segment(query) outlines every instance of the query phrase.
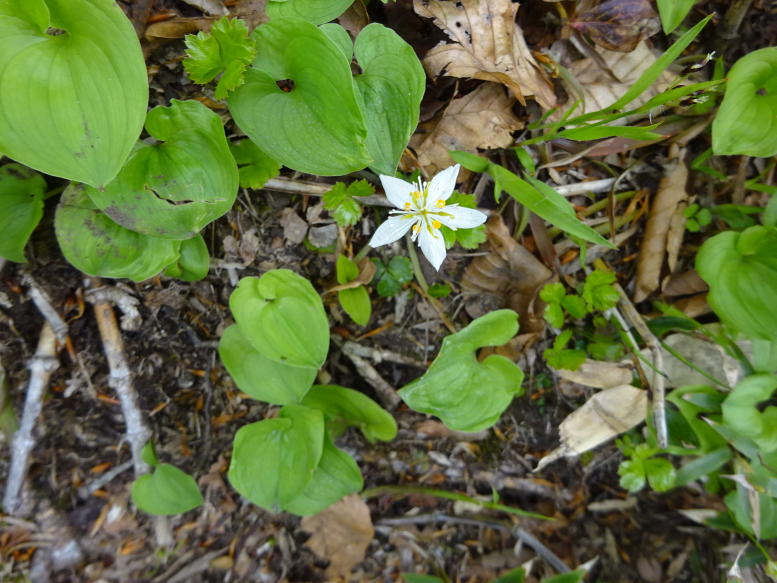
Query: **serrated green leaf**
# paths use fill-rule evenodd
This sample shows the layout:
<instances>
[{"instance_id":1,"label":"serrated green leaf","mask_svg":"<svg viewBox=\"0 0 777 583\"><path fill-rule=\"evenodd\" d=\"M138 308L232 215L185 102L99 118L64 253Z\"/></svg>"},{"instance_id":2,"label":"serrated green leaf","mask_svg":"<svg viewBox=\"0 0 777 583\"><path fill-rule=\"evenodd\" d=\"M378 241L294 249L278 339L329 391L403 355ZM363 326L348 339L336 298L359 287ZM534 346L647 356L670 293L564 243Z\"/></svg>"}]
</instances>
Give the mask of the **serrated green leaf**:
<instances>
[{"instance_id":1,"label":"serrated green leaf","mask_svg":"<svg viewBox=\"0 0 777 583\"><path fill-rule=\"evenodd\" d=\"M255 399L278 405L298 404L310 388L317 374L317 368L292 366L271 360L256 350L242 333L236 324L225 329L218 346L219 355L225 367L240 389Z\"/></svg>"},{"instance_id":2,"label":"serrated green leaf","mask_svg":"<svg viewBox=\"0 0 777 583\"><path fill-rule=\"evenodd\" d=\"M367 131L362 113L357 104L350 66L339 48L317 27L307 22L288 18L278 18L257 28L253 34L254 42L262 48L246 74L246 82L229 96L228 105L235 121L257 146L285 166L303 172L321 175L343 175L362 168L372 162L366 147ZM286 92L278 86L279 81L287 81Z\"/></svg>"},{"instance_id":3,"label":"serrated green leaf","mask_svg":"<svg viewBox=\"0 0 777 583\"><path fill-rule=\"evenodd\" d=\"M327 317L320 297L308 280L289 270L279 269L265 273L261 278L248 277L241 280L229 300L230 308L240 330L254 348L264 356L274 361L289 365L319 369L325 360L329 345L329 327Z\"/></svg>"},{"instance_id":4,"label":"serrated green leaf","mask_svg":"<svg viewBox=\"0 0 777 583\"><path fill-rule=\"evenodd\" d=\"M111 0L0 0L0 145L0 150L7 156L44 173L101 187L115 177L140 134L148 102L148 85L145 64L136 33L119 6Z\"/></svg>"},{"instance_id":5,"label":"serrated green leaf","mask_svg":"<svg viewBox=\"0 0 777 583\"><path fill-rule=\"evenodd\" d=\"M510 310L497 310L475 320L462 330L445 338L439 354L422 377L402 388L399 393L407 405L417 411L438 416L445 425L455 430L476 432L493 425L515 396L522 392L523 372L511 361L501 355L491 355L481 362L477 361L475 351L481 347L502 345L514 336L518 329L517 314Z\"/></svg>"},{"instance_id":6,"label":"serrated green leaf","mask_svg":"<svg viewBox=\"0 0 777 583\"><path fill-rule=\"evenodd\" d=\"M714 152L719 155L745 154L750 156L769 157L777 155L777 131L775 131L777 115L777 47L767 47L747 54L736 62L729 72L726 93L712 124L712 142Z\"/></svg>"},{"instance_id":7,"label":"serrated green leaf","mask_svg":"<svg viewBox=\"0 0 777 583\"><path fill-rule=\"evenodd\" d=\"M739 233L730 231L721 233L707 240L700 249L696 258L696 270L709 286L708 301L722 321L749 337L772 341L777 340L777 312L774 308L777 304L777 227L752 226Z\"/></svg>"},{"instance_id":8,"label":"serrated green leaf","mask_svg":"<svg viewBox=\"0 0 777 583\"><path fill-rule=\"evenodd\" d=\"M566 292L563 283L555 282L543 286L539 293L539 296L542 301L549 304L554 303L560 303L565 296Z\"/></svg>"},{"instance_id":9,"label":"serrated green leaf","mask_svg":"<svg viewBox=\"0 0 777 583\"><path fill-rule=\"evenodd\" d=\"M696 0L656 0L664 34L668 34L675 30L683 21L695 4Z\"/></svg>"},{"instance_id":10,"label":"serrated green leaf","mask_svg":"<svg viewBox=\"0 0 777 583\"><path fill-rule=\"evenodd\" d=\"M414 276L413 272L412 263L409 258L402 256L394 256L389 262L386 269L389 274L400 284L403 285L412 281Z\"/></svg>"},{"instance_id":11,"label":"serrated green leaf","mask_svg":"<svg viewBox=\"0 0 777 583\"><path fill-rule=\"evenodd\" d=\"M252 40L248 37L248 28L243 20L224 17L213 25L210 33L200 32L196 35L186 35L187 57L183 62L186 72L194 82L202 84L212 81L217 75L221 74L215 92L215 98L221 99L244 82L244 72L255 56L256 50Z\"/></svg>"},{"instance_id":12,"label":"serrated green leaf","mask_svg":"<svg viewBox=\"0 0 777 583\"><path fill-rule=\"evenodd\" d=\"M283 18L298 18L317 25L329 22L344 13L354 0L269 0L267 4L267 14L271 20Z\"/></svg>"},{"instance_id":13,"label":"serrated green leaf","mask_svg":"<svg viewBox=\"0 0 777 583\"><path fill-rule=\"evenodd\" d=\"M102 189L88 188L87 193L95 204L115 221L128 229L153 236L174 239L188 239L196 235L205 225L226 213L235 201L238 188L238 171L229 149L220 118L199 102L172 100L170 107L157 107L149 112L146 123L148 134L165 143L155 145L139 144L115 180Z\"/></svg>"},{"instance_id":14,"label":"serrated green leaf","mask_svg":"<svg viewBox=\"0 0 777 583\"><path fill-rule=\"evenodd\" d=\"M372 23L362 29L355 41L354 53L363 73L355 77L357 96L367 124L367 149L373 160L370 166L375 172L393 176L395 172L403 151L418 123L420 103L425 90L426 77L423 67L411 46L392 30L377 23Z\"/></svg>"},{"instance_id":15,"label":"serrated green leaf","mask_svg":"<svg viewBox=\"0 0 777 583\"><path fill-rule=\"evenodd\" d=\"M277 512L282 509L302 492L311 480L323 454L325 431L323 416L321 412L299 405L288 405L280 411L278 418L269 419L241 427L235 435L233 450L228 476L230 483L242 496L266 510Z\"/></svg>"},{"instance_id":16,"label":"serrated green leaf","mask_svg":"<svg viewBox=\"0 0 777 583\"><path fill-rule=\"evenodd\" d=\"M148 236L122 227L96 208L84 191L84 185L71 185L63 193L56 211L55 228L57 239L64 256L74 267L89 275L113 278L127 278L136 281L143 281L156 275L178 259L181 242L168 239Z\"/></svg>"},{"instance_id":17,"label":"serrated green leaf","mask_svg":"<svg viewBox=\"0 0 777 583\"><path fill-rule=\"evenodd\" d=\"M334 435L338 435L348 427L353 426L357 427L371 443L377 440L390 441L395 437L397 432L397 426L393 416L374 401L359 391L335 385L314 385L304 398L303 404L311 408L319 410L324 414L327 424Z\"/></svg>"},{"instance_id":18,"label":"serrated green leaf","mask_svg":"<svg viewBox=\"0 0 777 583\"><path fill-rule=\"evenodd\" d=\"M604 311L615 306L620 298L619 293L613 286L616 280L615 274L611 272L600 271L596 270L588 274L582 288L582 298L584 299L589 310Z\"/></svg>"},{"instance_id":19,"label":"serrated green leaf","mask_svg":"<svg viewBox=\"0 0 777 583\"><path fill-rule=\"evenodd\" d=\"M267 155L250 140L246 139L239 142L230 143L230 150L238 166L239 176L239 183L242 188L261 189L267 181L279 175L280 171L280 164Z\"/></svg>"},{"instance_id":20,"label":"serrated green leaf","mask_svg":"<svg viewBox=\"0 0 777 583\"><path fill-rule=\"evenodd\" d=\"M30 169L20 165L11 163L0 167L0 234L0 256L9 260L22 263L27 262L24 253L24 248L30 236L43 215L43 199L46 187L46 183L42 176Z\"/></svg>"},{"instance_id":21,"label":"serrated green leaf","mask_svg":"<svg viewBox=\"0 0 777 583\"><path fill-rule=\"evenodd\" d=\"M374 188L365 180L359 180L347 186L343 183L339 182L334 185L331 190L324 194L323 200L324 208L330 211L338 224L344 227L353 225L358 221L362 214L362 207L352 198L355 196L366 196L374 193Z\"/></svg>"},{"instance_id":22,"label":"serrated green leaf","mask_svg":"<svg viewBox=\"0 0 777 583\"><path fill-rule=\"evenodd\" d=\"M457 229L455 232L456 240L462 248L470 250L478 248L480 244L486 241L486 236L485 225L480 225L480 226L468 229Z\"/></svg>"},{"instance_id":23,"label":"serrated green leaf","mask_svg":"<svg viewBox=\"0 0 777 583\"><path fill-rule=\"evenodd\" d=\"M668 460L661 458L651 458L643 461L644 470L649 484L652 489L657 492L662 492L667 491L673 488L675 483L676 472L674 467Z\"/></svg>"},{"instance_id":24,"label":"serrated green leaf","mask_svg":"<svg viewBox=\"0 0 777 583\"><path fill-rule=\"evenodd\" d=\"M585 300L579 296L575 295L568 295L561 299L561 305L567 313L574 318L581 319L585 317L588 313Z\"/></svg>"},{"instance_id":25,"label":"serrated green leaf","mask_svg":"<svg viewBox=\"0 0 777 583\"><path fill-rule=\"evenodd\" d=\"M637 492L643 489L646 483L646 478L643 465L641 460L625 460L619 465L618 472L620 478L619 482L621 487L630 492Z\"/></svg>"},{"instance_id":26,"label":"serrated green leaf","mask_svg":"<svg viewBox=\"0 0 777 583\"><path fill-rule=\"evenodd\" d=\"M295 497L284 504L284 510L302 516L307 516L316 514L347 495L359 491L363 488L363 480L359 467L350 455L333 444L329 436L325 435L321 459L306 487Z\"/></svg>"},{"instance_id":27,"label":"serrated green leaf","mask_svg":"<svg viewBox=\"0 0 777 583\"><path fill-rule=\"evenodd\" d=\"M546 321L554 328L559 329L564 325L564 314L560 304L558 303L552 303L545 306L544 314L543 314Z\"/></svg>"},{"instance_id":28,"label":"serrated green leaf","mask_svg":"<svg viewBox=\"0 0 777 583\"><path fill-rule=\"evenodd\" d=\"M171 515L183 513L199 506L203 503L203 498L197 485L193 478L176 467L166 463L162 463L156 466L152 474L148 474L138 477L133 484L131 491L132 500L139 509L149 514L156 515Z\"/></svg>"}]
</instances>

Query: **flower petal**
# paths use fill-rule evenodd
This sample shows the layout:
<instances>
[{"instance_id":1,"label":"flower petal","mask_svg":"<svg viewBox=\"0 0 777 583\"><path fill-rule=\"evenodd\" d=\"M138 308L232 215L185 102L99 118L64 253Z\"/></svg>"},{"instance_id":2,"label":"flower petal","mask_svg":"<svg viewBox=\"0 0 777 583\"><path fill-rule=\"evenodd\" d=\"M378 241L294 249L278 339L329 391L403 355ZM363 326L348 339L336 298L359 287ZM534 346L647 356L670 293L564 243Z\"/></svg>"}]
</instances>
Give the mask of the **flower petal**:
<instances>
[{"instance_id":1,"label":"flower petal","mask_svg":"<svg viewBox=\"0 0 777 583\"><path fill-rule=\"evenodd\" d=\"M384 223L380 225L371 238L369 245L373 248L391 243L399 239L417 222L417 218L411 215L406 215L390 216Z\"/></svg>"},{"instance_id":2,"label":"flower petal","mask_svg":"<svg viewBox=\"0 0 777 583\"><path fill-rule=\"evenodd\" d=\"M457 164L440 172L433 177L428 188L428 205L434 206L438 200L447 200L451 195L455 187L457 177L461 166Z\"/></svg>"},{"instance_id":3,"label":"flower petal","mask_svg":"<svg viewBox=\"0 0 777 583\"><path fill-rule=\"evenodd\" d=\"M383 186L386 196L393 206L401 210L405 210L405 204L413 202L410 193L418 190L417 186L397 178L385 175L380 175L379 177Z\"/></svg>"},{"instance_id":4,"label":"flower petal","mask_svg":"<svg viewBox=\"0 0 777 583\"><path fill-rule=\"evenodd\" d=\"M479 210L453 205L444 207L440 212L433 215L439 222L448 227L454 229L465 228L474 228L484 223L488 217Z\"/></svg>"},{"instance_id":5,"label":"flower petal","mask_svg":"<svg viewBox=\"0 0 777 583\"><path fill-rule=\"evenodd\" d=\"M423 253L435 269L439 270L442 263L446 256L446 249L443 237L439 230L431 228L426 225L422 225L419 236L419 245Z\"/></svg>"}]
</instances>

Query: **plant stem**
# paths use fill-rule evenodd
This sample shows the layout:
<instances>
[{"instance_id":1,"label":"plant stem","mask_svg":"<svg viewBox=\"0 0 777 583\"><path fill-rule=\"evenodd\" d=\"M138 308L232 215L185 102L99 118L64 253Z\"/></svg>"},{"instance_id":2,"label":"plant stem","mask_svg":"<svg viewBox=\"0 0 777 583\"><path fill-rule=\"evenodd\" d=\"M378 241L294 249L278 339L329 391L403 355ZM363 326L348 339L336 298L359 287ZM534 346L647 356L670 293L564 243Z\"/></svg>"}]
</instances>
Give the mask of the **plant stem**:
<instances>
[{"instance_id":1,"label":"plant stem","mask_svg":"<svg viewBox=\"0 0 777 583\"><path fill-rule=\"evenodd\" d=\"M412 241L410 234L408 233L405 237L409 256L413 269L415 277L422 289L426 292L428 289L428 284L423 274L415 247Z\"/></svg>"}]
</instances>

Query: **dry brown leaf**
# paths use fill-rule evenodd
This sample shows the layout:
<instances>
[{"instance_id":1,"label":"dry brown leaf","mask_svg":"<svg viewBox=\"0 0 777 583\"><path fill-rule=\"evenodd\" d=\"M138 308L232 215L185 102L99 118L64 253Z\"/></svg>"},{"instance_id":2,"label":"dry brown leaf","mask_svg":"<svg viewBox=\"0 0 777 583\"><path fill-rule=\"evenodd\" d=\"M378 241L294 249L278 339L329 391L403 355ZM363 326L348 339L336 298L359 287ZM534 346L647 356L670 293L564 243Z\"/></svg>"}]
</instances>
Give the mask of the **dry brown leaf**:
<instances>
[{"instance_id":1,"label":"dry brown leaf","mask_svg":"<svg viewBox=\"0 0 777 583\"><path fill-rule=\"evenodd\" d=\"M353 38L356 38L363 28L367 26L370 22L366 7L362 0L357 0L337 19L339 24L349 32Z\"/></svg>"},{"instance_id":2,"label":"dry brown leaf","mask_svg":"<svg viewBox=\"0 0 777 583\"><path fill-rule=\"evenodd\" d=\"M192 34L202 31L209 32L215 22L215 18L203 17L177 17L171 19L152 23L145 29L145 35L148 40L161 39L177 39L182 38L188 34Z\"/></svg>"},{"instance_id":3,"label":"dry brown leaf","mask_svg":"<svg viewBox=\"0 0 777 583\"><path fill-rule=\"evenodd\" d=\"M620 363L601 361L586 359L583 363L577 370L559 369L555 372L562 378L585 386L606 389L621 385L625 385L630 383L632 379L632 372L633 366L627 362Z\"/></svg>"},{"instance_id":4,"label":"dry brown leaf","mask_svg":"<svg viewBox=\"0 0 777 583\"><path fill-rule=\"evenodd\" d=\"M688 176L687 167L680 153L661 181L648 218L637 264L634 301L639 302L643 300L651 293L659 288L661 271L666 253L667 247L667 238L672 218L678 205L687 199L686 184Z\"/></svg>"},{"instance_id":5,"label":"dry brown leaf","mask_svg":"<svg viewBox=\"0 0 777 583\"><path fill-rule=\"evenodd\" d=\"M685 215L685 210L689 204L687 199L678 203L670 220L666 238L666 242L667 264L669 269L669 273L674 273L677 267L679 256L686 231L685 229L687 218Z\"/></svg>"},{"instance_id":6,"label":"dry brown leaf","mask_svg":"<svg viewBox=\"0 0 777 583\"><path fill-rule=\"evenodd\" d=\"M676 353L684 357L696 367L721 382L728 383L733 386L738 382L741 371L738 361L727 355L720 345L701 338L680 333L669 335L663 339L664 343ZM670 388L688 385L710 384L710 379L684 363L663 347L663 372L666 379L666 386ZM751 350L748 346L740 345L745 354Z\"/></svg>"},{"instance_id":7,"label":"dry brown leaf","mask_svg":"<svg viewBox=\"0 0 777 583\"><path fill-rule=\"evenodd\" d=\"M195 7L212 16L223 16L229 14L229 12L224 5L222 0L183 0L185 3Z\"/></svg>"},{"instance_id":8,"label":"dry brown leaf","mask_svg":"<svg viewBox=\"0 0 777 583\"><path fill-rule=\"evenodd\" d=\"M595 44L608 50L626 53L633 51L639 42L657 33L660 29L660 22L657 14L649 0L608 0L579 13L568 23L569 27L580 32L587 34Z\"/></svg>"},{"instance_id":9,"label":"dry brown leaf","mask_svg":"<svg viewBox=\"0 0 777 583\"><path fill-rule=\"evenodd\" d=\"M291 244L300 244L305 238L308 228L308 223L303 220L293 209L287 207L283 209L279 223L283 229L284 238Z\"/></svg>"},{"instance_id":10,"label":"dry brown leaf","mask_svg":"<svg viewBox=\"0 0 777 583\"><path fill-rule=\"evenodd\" d=\"M540 288L555 279L553 272L544 265L533 255L515 241L499 215L493 215L486 224L487 241L484 245L487 255L477 257L468 266L463 275L461 284L465 299L465 309L474 319L490 311L504 307L514 310L519 314L520 333L541 333L545 327L543 316L544 304L537 298Z\"/></svg>"},{"instance_id":11,"label":"dry brown leaf","mask_svg":"<svg viewBox=\"0 0 777 583\"><path fill-rule=\"evenodd\" d=\"M318 556L329 561L326 573L328 577L342 577L347 578L353 567L364 559L366 550L375 535L368 506L357 494L351 494L316 515L303 517L300 528L312 535L305 544Z\"/></svg>"},{"instance_id":12,"label":"dry brown leaf","mask_svg":"<svg viewBox=\"0 0 777 583\"><path fill-rule=\"evenodd\" d=\"M708 285L701 278L696 271L692 269L684 272L674 273L666 278L662 286L662 293L668 297L690 295L708 291Z\"/></svg>"},{"instance_id":13,"label":"dry brown leaf","mask_svg":"<svg viewBox=\"0 0 777 583\"><path fill-rule=\"evenodd\" d=\"M437 125L417 148L418 162L431 175L451 165L450 150L462 150L474 152L479 148L487 149L504 148L510 146L513 142L512 132L524 126L512 112L513 98L508 96L498 84L484 83L466 96L453 100L446 109Z\"/></svg>"},{"instance_id":14,"label":"dry brown leaf","mask_svg":"<svg viewBox=\"0 0 777 583\"><path fill-rule=\"evenodd\" d=\"M559 426L561 441L560 446L541 459L534 471L538 471L559 458L579 455L634 427L645 419L647 410L647 391L628 385L623 385L598 392L581 407L568 416Z\"/></svg>"},{"instance_id":15,"label":"dry brown leaf","mask_svg":"<svg viewBox=\"0 0 777 583\"><path fill-rule=\"evenodd\" d=\"M423 17L433 18L436 25L443 30L455 42L451 43L441 43L428 52L423 62L432 77L443 75L462 78L471 78L497 82L508 86L520 102L524 103L524 97L532 96L545 110L555 106L556 100L552 87L528 49L521 30L514 21L519 5L509 0L414 0L415 12Z\"/></svg>"}]
</instances>

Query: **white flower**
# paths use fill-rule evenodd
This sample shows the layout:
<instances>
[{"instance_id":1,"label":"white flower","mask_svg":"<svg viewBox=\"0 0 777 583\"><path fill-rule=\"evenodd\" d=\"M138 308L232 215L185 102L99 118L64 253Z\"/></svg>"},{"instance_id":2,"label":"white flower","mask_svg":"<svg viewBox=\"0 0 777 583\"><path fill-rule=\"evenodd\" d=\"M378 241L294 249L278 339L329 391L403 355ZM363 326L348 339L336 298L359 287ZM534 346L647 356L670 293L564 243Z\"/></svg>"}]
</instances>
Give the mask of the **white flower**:
<instances>
[{"instance_id":1,"label":"white flower","mask_svg":"<svg viewBox=\"0 0 777 583\"><path fill-rule=\"evenodd\" d=\"M431 264L438 270L446 255L446 249L443 236L439 229L443 225L452 229L476 227L484 223L487 217L482 212L455 204L447 205L446 202L453 192L460 165L457 164L442 171L433 177L429 184L420 180L415 184L396 178L380 174L380 179L388 199L398 210L391 210L389 219L378 228L369 242L370 247L376 247L394 242L403 236L412 228L412 241L417 240L422 251Z\"/></svg>"}]
</instances>

